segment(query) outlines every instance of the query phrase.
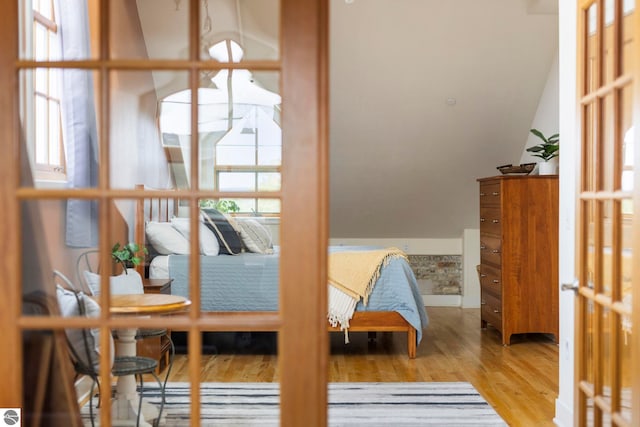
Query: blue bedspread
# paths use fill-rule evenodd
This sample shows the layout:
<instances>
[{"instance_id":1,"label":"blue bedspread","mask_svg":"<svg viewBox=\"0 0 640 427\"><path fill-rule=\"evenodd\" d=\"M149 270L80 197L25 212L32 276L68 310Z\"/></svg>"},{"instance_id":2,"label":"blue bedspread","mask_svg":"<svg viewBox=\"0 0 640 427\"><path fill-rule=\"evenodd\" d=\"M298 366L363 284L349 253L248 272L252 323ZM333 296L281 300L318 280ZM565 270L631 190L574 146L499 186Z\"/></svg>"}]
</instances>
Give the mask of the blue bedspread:
<instances>
[{"instance_id":1,"label":"blue bedspread","mask_svg":"<svg viewBox=\"0 0 640 427\"><path fill-rule=\"evenodd\" d=\"M276 311L278 307L278 276L279 266L277 250L275 254L269 255L246 253L236 256L223 255L217 256L201 256L201 310L206 311ZM417 331L418 343L422 337L422 330L428 325L428 318L418 288L415 277L408 263L402 259L392 259L387 266L383 267L366 306L360 301L355 311L395 311L402 315ZM189 255L170 255L169 260L169 274L173 280L171 289L173 294L189 297L188 280ZM371 249L369 247L330 247L330 251Z\"/></svg>"}]
</instances>

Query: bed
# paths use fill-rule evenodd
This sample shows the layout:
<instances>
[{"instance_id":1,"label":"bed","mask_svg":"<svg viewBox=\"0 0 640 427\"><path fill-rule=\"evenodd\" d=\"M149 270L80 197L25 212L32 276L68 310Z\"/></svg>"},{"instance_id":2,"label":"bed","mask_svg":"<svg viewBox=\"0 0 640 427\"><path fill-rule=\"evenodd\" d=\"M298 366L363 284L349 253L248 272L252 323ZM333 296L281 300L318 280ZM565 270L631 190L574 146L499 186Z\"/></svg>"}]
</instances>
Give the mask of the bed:
<instances>
[{"instance_id":1,"label":"bed","mask_svg":"<svg viewBox=\"0 0 640 427\"><path fill-rule=\"evenodd\" d=\"M200 255L201 273L200 306L204 312L231 312L235 315L278 310L278 294L279 248L275 245L272 253L260 253L244 252L237 255ZM415 358L417 345L422 340L422 332L429 322L413 272L404 257L390 259L380 270L380 274L372 290L366 305L361 301L357 303L355 311L349 323L348 332L406 332L408 358ZM189 254L154 255L148 264L148 278L172 278L171 294L189 297L188 271L189 265ZM138 203L136 211L135 241L149 243L145 225L160 222L167 222L178 212L172 202L155 199ZM337 246L329 248L330 253L349 251L359 251L373 249L368 247ZM339 324L333 326L327 322L328 331L342 331Z\"/></svg>"}]
</instances>

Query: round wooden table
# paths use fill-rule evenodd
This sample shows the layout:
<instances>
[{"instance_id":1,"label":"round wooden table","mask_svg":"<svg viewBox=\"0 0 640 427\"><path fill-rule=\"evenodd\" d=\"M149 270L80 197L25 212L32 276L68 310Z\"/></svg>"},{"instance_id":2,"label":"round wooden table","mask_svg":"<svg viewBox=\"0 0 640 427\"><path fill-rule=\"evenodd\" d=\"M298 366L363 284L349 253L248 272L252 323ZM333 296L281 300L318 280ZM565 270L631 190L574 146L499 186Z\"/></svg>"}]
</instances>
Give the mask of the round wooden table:
<instances>
[{"instance_id":1,"label":"round wooden table","mask_svg":"<svg viewBox=\"0 0 640 427\"><path fill-rule=\"evenodd\" d=\"M110 313L116 315L130 315L137 316L158 315L184 311L191 305L191 301L181 296L161 294L120 294L111 296L111 302ZM136 380L134 375L118 376L116 387L116 399L112 406L112 422L113 426L136 425L139 395L136 389ZM117 338L115 349L117 356L136 356L136 343L135 336L138 328L123 328L117 330ZM145 420L151 420L158 417L158 408L143 401L142 412L140 419L140 426L151 426Z\"/></svg>"}]
</instances>

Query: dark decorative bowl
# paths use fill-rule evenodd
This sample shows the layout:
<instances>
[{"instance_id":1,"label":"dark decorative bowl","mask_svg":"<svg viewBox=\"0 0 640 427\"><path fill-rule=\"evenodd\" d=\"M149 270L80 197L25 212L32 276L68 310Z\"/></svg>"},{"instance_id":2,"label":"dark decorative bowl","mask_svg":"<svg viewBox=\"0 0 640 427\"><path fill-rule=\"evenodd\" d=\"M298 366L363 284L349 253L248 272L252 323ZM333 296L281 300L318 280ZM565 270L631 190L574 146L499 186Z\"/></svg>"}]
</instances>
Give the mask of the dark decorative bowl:
<instances>
[{"instance_id":1,"label":"dark decorative bowl","mask_svg":"<svg viewBox=\"0 0 640 427\"><path fill-rule=\"evenodd\" d=\"M532 172L535 167L536 163L524 163L526 164L514 165L510 164L496 167L503 174L528 174Z\"/></svg>"}]
</instances>

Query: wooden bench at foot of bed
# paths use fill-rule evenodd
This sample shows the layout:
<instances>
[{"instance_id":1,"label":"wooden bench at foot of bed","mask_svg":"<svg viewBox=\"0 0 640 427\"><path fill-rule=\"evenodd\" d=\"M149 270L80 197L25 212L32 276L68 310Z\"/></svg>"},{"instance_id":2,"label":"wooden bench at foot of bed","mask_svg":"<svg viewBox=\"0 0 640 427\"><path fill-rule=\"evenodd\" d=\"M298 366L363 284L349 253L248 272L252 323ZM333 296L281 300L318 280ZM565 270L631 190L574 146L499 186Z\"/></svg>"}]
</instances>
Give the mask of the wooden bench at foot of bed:
<instances>
[{"instance_id":1,"label":"wooden bench at foot of bed","mask_svg":"<svg viewBox=\"0 0 640 427\"><path fill-rule=\"evenodd\" d=\"M350 324L349 331L354 332L407 332L407 349L408 357L413 360L416 356L417 344L417 331L399 313L392 311L388 312L355 312ZM220 325L212 328L211 332L276 332L278 329L277 312L217 312L215 313L204 313L209 322L213 318L220 318ZM339 332L341 328L328 326L328 332ZM177 325L171 330L182 331L189 330ZM234 326L230 327L225 324L231 319L228 318L233 318ZM241 325L246 323L246 327Z\"/></svg>"},{"instance_id":2,"label":"wooden bench at foot of bed","mask_svg":"<svg viewBox=\"0 0 640 427\"><path fill-rule=\"evenodd\" d=\"M389 311L391 312L355 312L350 324L349 331L352 332L407 332L407 346L408 358L413 359L416 357L417 341L416 329L412 326L397 312ZM334 327L328 326L328 331L340 331L340 327Z\"/></svg>"}]
</instances>

